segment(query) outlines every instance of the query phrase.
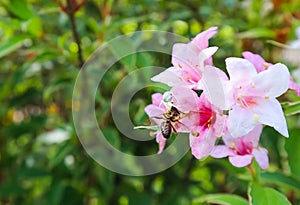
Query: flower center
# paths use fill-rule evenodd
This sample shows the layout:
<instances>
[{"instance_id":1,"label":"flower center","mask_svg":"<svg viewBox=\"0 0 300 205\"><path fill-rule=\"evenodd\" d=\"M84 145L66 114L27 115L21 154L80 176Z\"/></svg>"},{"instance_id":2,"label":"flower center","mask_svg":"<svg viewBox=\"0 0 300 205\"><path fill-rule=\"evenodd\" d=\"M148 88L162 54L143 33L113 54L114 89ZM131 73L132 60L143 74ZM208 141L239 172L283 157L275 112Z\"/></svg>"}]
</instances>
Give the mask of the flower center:
<instances>
[{"instance_id":1,"label":"flower center","mask_svg":"<svg viewBox=\"0 0 300 205\"><path fill-rule=\"evenodd\" d=\"M211 110L212 109L206 107L202 107L200 110L200 118L199 123L201 127L206 128L210 128L211 126L215 121L216 115L216 113Z\"/></svg>"},{"instance_id":2,"label":"flower center","mask_svg":"<svg viewBox=\"0 0 300 205\"><path fill-rule=\"evenodd\" d=\"M238 140L235 144L234 148L233 148L238 155L244 155L251 154L253 150L253 146L251 142L247 143L242 140Z\"/></svg>"},{"instance_id":3,"label":"flower center","mask_svg":"<svg viewBox=\"0 0 300 205\"><path fill-rule=\"evenodd\" d=\"M257 104L254 98L255 97L249 96L238 96L237 99L237 103L242 107L248 109L250 109L252 106Z\"/></svg>"}]
</instances>

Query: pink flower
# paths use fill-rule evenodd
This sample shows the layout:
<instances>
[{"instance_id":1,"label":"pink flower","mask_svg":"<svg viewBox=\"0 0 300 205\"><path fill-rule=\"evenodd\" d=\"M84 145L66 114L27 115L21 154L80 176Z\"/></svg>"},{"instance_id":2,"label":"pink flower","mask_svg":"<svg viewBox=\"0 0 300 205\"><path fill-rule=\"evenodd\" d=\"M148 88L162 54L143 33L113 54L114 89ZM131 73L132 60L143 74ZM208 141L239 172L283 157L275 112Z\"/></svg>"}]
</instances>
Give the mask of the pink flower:
<instances>
[{"instance_id":1,"label":"pink flower","mask_svg":"<svg viewBox=\"0 0 300 205\"><path fill-rule=\"evenodd\" d=\"M287 137L288 137L287 127L285 118L280 104L276 98L283 94L289 88L289 72L286 66L279 63L269 66L267 70L262 71L258 74L252 63L245 59L232 57L226 59L226 67L230 77L229 81L221 78L219 74L212 69L205 69L203 75L203 81L204 93L213 104L223 110L229 110L228 123L228 130L233 137L239 137L247 134L259 123L274 127L278 132Z\"/></svg>"},{"instance_id":2,"label":"pink flower","mask_svg":"<svg viewBox=\"0 0 300 205\"><path fill-rule=\"evenodd\" d=\"M205 65L212 65L212 60L211 56L217 51L217 47L208 47L208 41L217 31L217 27L211 27L211 28L199 34L190 42L186 44L182 43L178 43L173 46L172 57L172 61L173 67L168 68L168 69L152 78L153 81L160 82L164 83L172 87L178 84L183 84L188 86L193 89L202 89L199 86L199 82L202 77L202 73Z\"/></svg>"},{"instance_id":3,"label":"pink flower","mask_svg":"<svg viewBox=\"0 0 300 205\"><path fill-rule=\"evenodd\" d=\"M191 131L190 136L190 145L192 153L198 160L207 156L208 156L213 149L217 138L224 134L226 131L226 119L227 119L225 115L223 115L223 111L216 107L211 104L206 98L204 94L202 94L199 99L198 104L195 110L189 114L188 118L188 122L185 122L189 127Z\"/></svg>"},{"instance_id":4,"label":"pink flower","mask_svg":"<svg viewBox=\"0 0 300 205\"><path fill-rule=\"evenodd\" d=\"M170 90L171 97L170 102L166 102L162 94L156 93L152 95L152 104L145 107L145 111L152 121L156 124L160 126L164 120L163 115L167 110L171 108L171 106L175 106L180 112L187 114L193 109L197 106L197 99L198 97L195 92L186 87L177 86ZM159 149L158 154L162 152L165 146L167 139L164 138L160 130L155 132L156 136L156 140L159 145ZM172 126L173 125L177 132L189 132L188 127L183 123L179 122L172 122ZM182 120L184 121L184 117Z\"/></svg>"},{"instance_id":5,"label":"pink flower","mask_svg":"<svg viewBox=\"0 0 300 205\"><path fill-rule=\"evenodd\" d=\"M261 56L257 54L253 54L252 52L247 51L242 53L243 57L251 62L255 67L258 73L262 71L267 70L272 64L265 61ZM300 88L293 80L292 76L290 76L289 89L294 90L296 92L297 96L300 96Z\"/></svg>"},{"instance_id":6,"label":"pink flower","mask_svg":"<svg viewBox=\"0 0 300 205\"><path fill-rule=\"evenodd\" d=\"M211 154L212 157L217 158L229 157L229 160L231 164L237 167L243 167L248 165L252 163L253 158L255 158L261 168L265 169L269 167L268 153L266 149L258 146L259 138L262 131L262 125L258 125L252 130L248 134L238 138L234 138L229 134L223 136L223 140L226 145L217 145Z\"/></svg>"}]
</instances>

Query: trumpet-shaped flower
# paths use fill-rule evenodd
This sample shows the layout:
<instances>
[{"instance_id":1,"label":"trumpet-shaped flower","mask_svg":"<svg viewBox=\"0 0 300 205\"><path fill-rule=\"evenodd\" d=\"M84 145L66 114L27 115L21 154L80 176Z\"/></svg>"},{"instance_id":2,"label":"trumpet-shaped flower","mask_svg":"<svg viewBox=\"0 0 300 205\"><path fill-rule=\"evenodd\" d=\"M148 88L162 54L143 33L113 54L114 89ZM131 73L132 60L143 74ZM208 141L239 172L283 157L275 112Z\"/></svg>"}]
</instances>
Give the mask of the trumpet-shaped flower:
<instances>
[{"instance_id":1,"label":"trumpet-shaped flower","mask_svg":"<svg viewBox=\"0 0 300 205\"><path fill-rule=\"evenodd\" d=\"M172 55L172 62L173 66L167 69L161 73L153 77L152 80L157 82L161 82L166 84L172 87L178 84L183 84L188 86L193 89L202 89L199 86L199 82L202 77L202 73L205 65L212 65L212 60L211 56L217 51L217 47L208 47L208 41L217 31L217 27L211 27L211 28L199 34L190 42L186 44L182 43L178 43L173 46Z\"/></svg>"},{"instance_id":2,"label":"trumpet-shaped flower","mask_svg":"<svg viewBox=\"0 0 300 205\"><path fill-rule=\"evenodd\" d=\"M198 103L197 107L188 117L189 121L185 123L188 124L191 131L190 134L190 145L192 153L197 159L201 159L209 155L213 149L216 141L218 137L222 136L227 130L226 124L227 116L223 115L223 111L211 104L206 98L204 94L201 94Z\"/></svg>"},{"instance_id":3,"label":"trumpet-shaped flower","mask_svg":"<svg viewBox=\"0 0 300 205\"><path fill-rule=\"evenodd\" d=\"M251 62L255 67L258 73L262 71L267 70L272 64L265 61L261 56L257 54L253 54L252 52L247 51L242 53L243 57ZM290 76L289 87L289 89L294 90L296 92L297 96L300 96L300 88L294 81L292 77L293 76Z\"/></svg>"},{"instance_id":4,"label":"trumpet-shaped flower","mask_svg":"<svg viewBox=\"0 0 300 205\"><path fill-rule=\"evenodd\" d=\"M288 137L287 127L285 118L280 104L276 98L283 94L289 88L289 72L286 66L280 63L269 66L267 70L262 71L258 73L253 64L246 59L230 57L226 59L226 67L230 77L229 81L223 79L215 72L211 69L205 69L203 75L203 82L204 92L212 104L224 110L229 110L228 125L228 130L233 137L239 137L247 134L259 123L274 127L278 132L287 137Z\"/></svg>"},{"instance_id":5,"label":"trumpet-shaped flower","mask_svg":"<svg viewBox=\"0 0 300 205\"><path fill-rule=\"evenodd\" d=\"M261 168L265 169L269 167L268 153L266 149L258 146L259 139L262 131L262 125L259 124L251 131L247 134L241 137L237 138L232 137L230 134L224 135L222 139L223 139L225 145L217 145L211 153L211 156L215 158L223 158L228 156L231 164L237 167L243 167L248 165L252 163L253 158L255 158Z\"/></svg>"}]
</instances>

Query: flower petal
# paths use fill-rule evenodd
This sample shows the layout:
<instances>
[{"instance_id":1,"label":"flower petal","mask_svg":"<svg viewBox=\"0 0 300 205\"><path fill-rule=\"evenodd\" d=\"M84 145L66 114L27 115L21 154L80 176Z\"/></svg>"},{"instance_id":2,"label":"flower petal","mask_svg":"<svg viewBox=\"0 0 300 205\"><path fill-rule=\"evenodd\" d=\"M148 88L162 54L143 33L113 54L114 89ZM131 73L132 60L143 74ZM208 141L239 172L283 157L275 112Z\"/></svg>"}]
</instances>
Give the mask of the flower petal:
<instances>
[{"instance_id":1,"label":"flower petal","mask_svg":"<svg viewBox=\"0 0 300 205\"><path fill-rule=\"evenodd\" d=\"M275 99L262 99L257 101L257 105L252 107L253 112L257 115L259 123L260 122L261 123L272 127L285 137L289 136L285 117L283 111L279 102Z\"/></svg>"},{"instance_id":2,"label":"flower petal","mask_svg":"<svg viewBox=\"0 0 300 205\"><path fill-rule=\"evenodd\" d=\"M245 135L250 132L254 128L257 123L254 118L254 114L250 111L239 106L234 106L232 110L229 112L228 123L228 129L230 133L233 137L240 137Z\"/></svg>"},{"instance_id":3,"label":"flower petal","mask_svg":"<svg viewBox=\"0 0 300 205\"><path fill-rule=\"evenodd\" d=\"M198 55L200 51L197 47L193 44L175 43L172 50L172 63L175 68L182 69L190 69L199 67L199 60Z\"/></svg>"},{"instance_id":4,"label":"flower petal","mask_svg":"<svg viewBox=\"0 0 300 205\"><path fill-rule=\"evenodd\" d=\"M201 159L209 155L214 148L217 137L213 135L212 134L212 130L210 129L208 130L205 131L207 132L203 132L200 134L201 135L196 137L191 134L190 135L190 145L192 153L197 159Z\"/></svg>"},{"instance_id":5,"label":"flower petal","mask_svg":"<svg viewBox=\"0 0 300 205\"><path fill-rule=\"evenodd\" d=\"M165 139L160 131L158 131L156 135L156 141L159 145L158 155L159 154L161 154L164 149L167 139Z\"/></svg>"},{"instance_id":6,"label":"flower petal","mask_svg":"<svg viewBox=\"0 0 300 205\"><path fill-rule=\"evenodd\" d=\"M152 77L151 80L155 82L160 82L166 84L171 87L176 85L180 83L184 83L180 76L179 77L178 73L174 72L174 68L172 67L170 68L169 68L160 73L159 74Z\"/></svg>"},{"instance_id":7,"label":"flower petal","mask_svg":"<svg viewBox=\"0 0 300 205\"><path fill-rule=\"evenodd\" d=\"M242 53L242 56L249 61L255 66L256 70L258 73L262 71L267 69L267 68L269 65L260 55L252 53L253 52L246 51ZM267 64L268 66L266 66Z\"/></svg>"},{"instance_id":8,"label":"flower petal","mask_svg":"<svg viewBox=\"0 0 300 205\"><path fill-rule=\"evenodd\" d=\"M238 155L234 156L230 156L229 159L230 163L236 167L243 167L248 165L251 164L253 156L251 155Z\"/></svg>"},{"instance_id":9,"label":"flower petal","mask_svg":"<svg viewBox=\"0 0 300 205\"><path fill-rule=\"evenodd\" d=\"M256 89L257 89L263 93L264 97L269 98L269 97L274 98L275 98L281 95L286 92L289 87L290 78L290 74L287 68L284 64L278 63L276 64L271 66L266 70L259 73L253 80L254 85Z\"/></svg>"},{"instance_id":10,"label":"flower petal","mask_svg":"<svg viewBox=\"0 0 300 205\"><path fill-rule=\"evenodd\" d=\"M294 81L292 77L290 77L290 80L289 89L291 89L295 91L298 97L299 96L300 98L300 88Z\"/></svg>"},{"instance_id":11,"label":"flower petal","mask_svg":"<svg viewBox=\"0 0 300 205\"><path fill-rule=\"evenodd\" d=\"M197 46L198 48L202 50L202 49L207 48L209 43L208 40L217 33L217 29L219 28L216 27L212 27L208 29L207 30L200 33L194 38L191 42Z\"/></svg>"},{"instance_id":12,"label":"flower petal","mask_svg":"<svg viewBox=\"0 0 300 205\"><path fill-rule=\"evenodd\" d=\"M228 147L224 145L217 145L219 146L215 146L215 147L210 154L212 157L217 158L222 158L226 157L230 155L234 155L234 154L233 150Z\"/></svg>"},{"instance_id":13,"label":"flower petal","mask_svg":"<svg viewBox=\"0 0 300 205\"><path fill-rule=\"evenodd\" d=\"M158 106L159 107L163 98L163 95L160 93L155 93L151 95L152 99L152 104Z\"/></svg>"},{"instance_id":14,"label":"flower petal","mask_svg":"<svg viewBox=\"0 0 300 205\"><path fill-rule=\"evenodd\" d=\"M207 65L212 65L212 61L211 57L218 49L218 47L210 47L206 48L201 51L200 52L198 56L199 56L199 68L202 72L204 70L204 66Z\"/></svg>"},{"instance_id":15,"label":"flower petal","mask_svg":"<svg viewBox=\"0 0 300 205\"><path fill-rule=\"evenodd\" d=\"M249 133L244 136L243 137L243 141L246 142L251 142L252 146L255 147L257 146L262 132L263 126L261 124L257 124L254 129L249 132Z\"/></svg>"},{"instance_id":16,"label":"flower petal","mask_svg":"<svg viewBox=\"0 0 300 205\"><path fill-rule=\"evenodd\" d=\"M227 78L223 71L215 67L211 66L206 66L202 75L201 86L205 95L210 102L217 107L223 110L225 110L230 109L230 108L234 102L233 95L233 90L229 80L224 80L225 76Z\"/></svg>"},{"instance_id":17,"label":"flower petal","mask_svg":"<svg viewBox=\"0 0 300 205\"><path fill-rule=\"evenodd\" d=\"M199 99L196 93L192 90L185 86L180 86L180 85L172 88L170 91L172 94L172 98L175 106L179 108L181 112L188 113L189 111L198 110L198 101Z\"/></svg>"},{"instance_id":18,"label":"flower petal","mask_svg":"<svg viewBox=\"0 0 300 205\"><path fill-rule=\"evenodd\" d=\"M264 169L268 168L269 166L268 151L266 149L262 148L258 148L253 150L253 154L256 160L261 168Z\"/></svg>"},{"instance_id":19,"label":"flower petal","mask_svg":"<svg viewBox=\"0 0 300 205\"><path fill-rule=\"evenodd\" d=\"M225 60L226 64L226 68L229 74L230 78L231 81L235 83L233 84L243 85L248 84L252 79L254 77L257 75L257 72L253 64L247 60L245 59L233 57L230 57Z\"/></svg>"},{"instance_id":20,"label":"flower petal","mask_svg":"<svg viewBox=\"0 0 300 205\"><path fill-rule=\"evenodd\" d=\"M149 117L149 118L153 118L150 120L153 120L156 124L160 125L162 121L161 117L164 112L163 110L156 106L152 104L145 106L145 111Z\"/></svg>"}]
</instances>

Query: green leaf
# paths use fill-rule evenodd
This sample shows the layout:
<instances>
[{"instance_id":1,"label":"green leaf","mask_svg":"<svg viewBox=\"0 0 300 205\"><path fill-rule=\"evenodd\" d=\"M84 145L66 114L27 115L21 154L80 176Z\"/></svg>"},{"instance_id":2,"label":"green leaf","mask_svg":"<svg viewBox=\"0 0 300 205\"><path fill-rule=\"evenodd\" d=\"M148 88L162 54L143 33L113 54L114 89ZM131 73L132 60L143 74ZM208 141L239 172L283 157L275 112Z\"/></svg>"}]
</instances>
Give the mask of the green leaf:
<instances>
[{"instance_id":1,"label":"green leaf","mask_svg":"<svg viewBox=\"0 0 300 205\"><path fill-rule=\"evenodd\" d=\"M289 116L293 115L298 114L300 113L300 101L296 102L287 103L283 105L284 109L284 111L285 115Z\"/></svg>"},{"instance_id":2,"label":"green leaf","mask_svg":"<svg viewBox=\"0 0 300 205\"><path fill-rule=\"evenodd\" d=\"M260 185L254 184L251 186L250 197L251 195L252 205L291 205L291 204L283 194L271 188L267 187L261 187Z\"/></svg>"},{"instance_id":3,"label":"green leaf","mask_svg":"<svg viewBox=\"0 0 300 205\"><path fill-rule=\"evenodd\" d=\"M224 205L247 205L249 204L247 200L237 195L227 194L211 194L209 195L205 195L200 197L193 200L193 204L204 203L208 203Z\"/></svg>"},{"instance_id":4,"label":"green leaf","mask_svg":"<svg viewBox=\"0 0 300 205\"><path fill-rule=\"evenodd\" d=\"M294 175L300 179L299 172L300 174L300 165L299 161L300 151L300 141L299 132L299 128L295 128L295 129L290 130L290 137L287 139L286 140L285 148L288 155L288 161L291 171Z\"/></svg>"},{"instance_id":5,"label":"green leaf","mask_svg":"<svg viewBox=\"0 0 300 205\"><path fill-rule=\"evenodd\" d=\"M42 28L42 24L41 20L37 17L33 17L31 18L27 21L24 24L25 30L29 33L36 37L40 37L41 36L43 31Z\"/></svg>"},{"instance_id":6,"label":"green leaf","mask_svg":"<svg viewBox=\"0 0 300 205\"><path fill-rule=\"evenodd\" d=\"M277 172L264 172L266 173L261 173L261 180L265 182L274 184L282 186L282 185L300 191L300 180L297 179L291 176L284 175L283 173Z\"/></svg>"},{"instance_id":7,"label":"green leaf","mask_svg":"<svg viewBox=\"0 0 300 205\"><path fill-rule=\"evenodd\" d=\"M11 0L10 3L9 8L11 12L20 18L26 20L34 16L34 15L33 11L29 8L26 0Z\"/></svg>"},{"instance_id":8,"label":"green leaf","mask_svg":"<svg viewBox=\"0 0 300 205\"><path fill-rule=\"evenodd\" d=\"M274 38L275 36L275 35L274 31L266 28L256 28L249 30L238 34L238 37L241 38Z\"/></svg>"},{"instance_id":9,"label":"green leaf","mask_svg":"<svg viewBox=\"0 0 300 205\"><path fill-rule=\"evenodd\" d=\"M27 37L21 36L23 37L16 37L12 38L7 42L2 42L0 46L0 58L7 55L12 52L16 50L21 47L23 43L26 38Z\"/></svg>"}]
</instances>

